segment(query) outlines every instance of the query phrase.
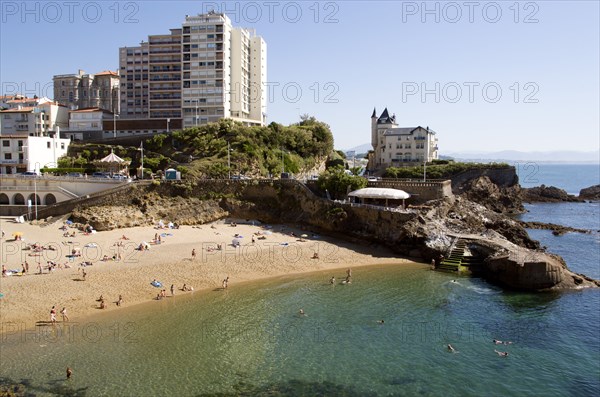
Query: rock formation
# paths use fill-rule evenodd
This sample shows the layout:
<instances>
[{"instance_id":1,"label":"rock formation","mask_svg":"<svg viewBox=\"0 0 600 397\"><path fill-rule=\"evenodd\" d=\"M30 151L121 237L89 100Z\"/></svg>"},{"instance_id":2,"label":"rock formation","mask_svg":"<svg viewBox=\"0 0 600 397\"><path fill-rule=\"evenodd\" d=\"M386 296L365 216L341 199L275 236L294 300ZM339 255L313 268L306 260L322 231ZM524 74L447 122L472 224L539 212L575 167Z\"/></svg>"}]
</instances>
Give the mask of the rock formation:
<instances>
[{"instance_id":1,"label":"rock formation","mask_svg":"<svg viewBox=\"0 0 600 397\"><path fill-rule=\"evenodd\" d=\"M550 186L541 185L541 186L530 188L523 188L523 201L530 203L537 202L579 202L584 201L579 198L575 196L568 194L565 190Z\"/></svg>"},{"instance_id":2,"label":"rock formation","mask_svg":"<svg viewBox=\"0 0 600 397\"><path fill-rule=\"evenodd\" d=\"M599 201L600 199L600 185L595 185L590 187L582 189L581 188L579 195L579 199L583 199L595 201Z\"/></svg>"}]
</instances>

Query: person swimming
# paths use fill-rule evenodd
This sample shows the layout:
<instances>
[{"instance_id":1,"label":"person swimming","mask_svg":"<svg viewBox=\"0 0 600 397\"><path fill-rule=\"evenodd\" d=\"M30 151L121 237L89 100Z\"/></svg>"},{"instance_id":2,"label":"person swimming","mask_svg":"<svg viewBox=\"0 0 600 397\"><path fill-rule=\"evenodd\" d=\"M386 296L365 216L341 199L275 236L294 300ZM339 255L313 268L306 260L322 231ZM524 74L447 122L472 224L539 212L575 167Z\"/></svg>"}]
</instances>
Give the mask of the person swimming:
<instances>
[{"instance_id":1,"label":"person swimming","mask_svg":"<svg viewBox=\"0 0 600 397\"><path fill-rule=\"evenodd\" d=\"M448 344L447 347L448 351L454 353L456 353L456 351L454 347L450 344Z\"/></svg>"},{"instance_id":2,"label":"person swimming","mask_svg":"<svg viewBox=\"0 0 600 397\"><path fill-rule=\"evenodd\" d=\"M507 352L503 352L496 350L494 350L499 356L504 357L508 357L509 353Z\"/></svg>"},{"instance_id":3,"label":"person swimming","mask_svg":"<svg viewBox=\"0 0 600 397\"><path fill-rule=\"evenodd\" d=\"M304 316L305 314L304 310L301 308L299 311L299 315Z\"/></svg>"},{"instance_id":4,"label":"person swimming","mask_svg":"<svg viewBox=\"0 0 600 397\"><path fill-rule=\"evenodd\" d=\"M502 344L504 343L500 340L493 339L493 343L497 345Z\"/></svg>"},{"instance_id":5,"label":"person swimming","mask_svg":"<svg viewBox=\"0 0 600 397\"><path fill-rule=\"evenodd\" d=\"M335 284L336 281L335 276L332 276L330 280L330 284L333 284L331 285Z\"/></svg>"}]
</instances>

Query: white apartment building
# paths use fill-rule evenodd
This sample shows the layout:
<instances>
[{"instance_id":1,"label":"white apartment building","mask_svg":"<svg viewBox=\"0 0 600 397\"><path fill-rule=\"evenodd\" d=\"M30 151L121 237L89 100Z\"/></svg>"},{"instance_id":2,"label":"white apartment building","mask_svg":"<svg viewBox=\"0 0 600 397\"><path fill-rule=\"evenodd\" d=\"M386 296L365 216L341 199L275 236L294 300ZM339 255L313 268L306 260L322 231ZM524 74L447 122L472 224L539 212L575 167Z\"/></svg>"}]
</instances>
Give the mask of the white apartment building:
<instances>
[{"instance_id":1,"label":"white apartment building","mask_svg":"<svg viewBox=\"0 0 600 397\"><path fill-rule=\"evenodd\" d=\"M266 76L267 48L263 39L250 30L232 27L230 19L224 14L211 13L194 16L186 16L181 28L172 29L170 34L149 36L148 42L143 42L137 47L124 47L119 49L121 86L121 119L147 118L154 119L182 119L184 128L216 121L222 118L231 118L249 125L266 125Z\"/></svg>"},{"instance_id":2,"label":"white apartment building","mask_svg":"<svg viewBox=\"0 0 600 397\"><path fill-rule=\"evenodd\" d=\"M183 126L187 127L216 121L222 118L230 118L248 125L264 125L266 121L266 42L251 30L232 27L230 19L224 14L212 12L195 16L186 16L183 26L183 67L182 94Z\"/></svg>"},{"instance_id":3,"label":"white apartment building","mask_svg":"<svg viewBox=\"0 0 600 397\"><path fill-rule=\"evenodd\" d=\"M4 136L7 135L19 135L42 136L50 134L60 128L66 128L68 125L68 109L63 105L49 101L45 101L22 99L22 104L10 104L15 106L0 112L0 134Z\"/></svg>"},{"instance_id":4,"label":"white apartment building","mask_svg":"<svg viewBox=\"0 0 600 397\"><path fill-rule=\"evenodd\" d=\"M435 132L428 127L424 128L420 126L414 127L398 127L395 115L390 116L387 107L378 118L374 108L371 120L371 134L373 153L370 154L369 161L369 169L373 170L382 169L393 166L393 167L412 166L438 159L438 141Z\"/></svg>"},{"instance_id":5,"label":"white apartment building","mask_svg":"<svg viewBox=\"0 0 600 397\"><path fill-rule=\"evenodd\" d=\"M20 135L2 136L0 139L0 174L12 174L21 173L27 171L34 171L39 172L42 168L47 167L51 168L56 167L58 158L66 154L71 140L57 138L57 134L50 136L34 136Z\"/></svg>"},{"instance_id":6,"label":"white apartment building","mask_svg":"<svg viewBox=\"0 0 600 397\"><path fill-rule=\"evenodd\" d=\"M112 112L96 107L83 109L73 110L69 112L69 131L101 131L103 128L103 124L104 120L114 120L114 115Z\"/></svg>"}]
</instances>

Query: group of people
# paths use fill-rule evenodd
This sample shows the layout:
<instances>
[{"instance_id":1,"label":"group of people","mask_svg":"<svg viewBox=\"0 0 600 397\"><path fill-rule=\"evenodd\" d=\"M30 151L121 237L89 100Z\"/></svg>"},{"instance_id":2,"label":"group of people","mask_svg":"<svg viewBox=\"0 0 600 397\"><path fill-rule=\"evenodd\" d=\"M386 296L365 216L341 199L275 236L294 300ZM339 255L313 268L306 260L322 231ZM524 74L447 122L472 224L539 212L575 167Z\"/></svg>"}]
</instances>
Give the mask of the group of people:
<instances>
[{"instance_id":1,"label":"group of people","mask_svg":"<svg viewBox=\"0 0 600 397\"><path fill-rule=\"evenodd\" d=\"M342 282L342 284L350 284L352 281L352 272L351 268L348 268L346 271L346 276L345 278ZM329 281L331 283L329 284L335 285L336 281L336 280L335 276L332 276ZM314 257L313 255L313 259L317 259L318 259L318 255L316 252Z\"/></svg>"},{"instance_id":2,"label":"group of people","mask_svg":"<svg viewBox=\"0 0 600 397\"><path fill-rule=\"evenodd\" d=\"M96 301L99 302L99 309L106 309L107 306L106 303L105 299L102 294ZM115 306L122 306L124 301L122 296L123 295L119 294L117 301L113 302L117 305Z\"/></svg>"},{"instance_id":3,"label":"group of people","mask_svg":"<svg viewBox=\"0 0 600 397\"><path fill-rule=\"evenodd\" d=\"M50 321L53 325L57 322L56 315L57 314L55 305L53 305L50 311ZM68 322L69 320L69 316L68 318L66 307L63 307L60 312L61 313L63 322Z\"/></svg>"},{"instance_id":4,"label":"group of people","mask_svg":"<svg viewBox=\"0 0 600 397\"><path fill-rule=\"evenodd\" d=\"M493 343L496 345L500 345L501 344L506 345L510 345L514 342L508 341L503 341L505 342L495 339L493 339ZM501 357L508 357L509 353L507 352L499 351L495 349L493 351ZM450 344L448 344L447 347L448 351L452 353L458 353L458 351Z\"/></svg>"}]
</instances>

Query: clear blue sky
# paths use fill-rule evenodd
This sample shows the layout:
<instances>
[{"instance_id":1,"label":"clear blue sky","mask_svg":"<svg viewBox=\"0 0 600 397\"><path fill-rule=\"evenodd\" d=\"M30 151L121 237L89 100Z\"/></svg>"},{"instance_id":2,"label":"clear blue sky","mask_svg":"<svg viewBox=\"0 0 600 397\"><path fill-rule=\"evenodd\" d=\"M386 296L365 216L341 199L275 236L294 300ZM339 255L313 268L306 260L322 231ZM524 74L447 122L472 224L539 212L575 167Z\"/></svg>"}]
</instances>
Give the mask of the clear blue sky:
<instances>
[{"instance_id":1,"label":"clear blue sky","mask_svg":"<svg viewBox=\"0 0 600 397\"><path fill-rule=\"evenodd\" d=\"M0 78L3 93L18 91L52 97L52 75L76 72L80 68L91 73L118 67L118 47L136 45L150 34L167 33L169 28L179 27L186 14L198 14L213 8L227 13L235 26L254 28L268 43L268 79L272 87L268 113L268 120L288 124L298 120L300 114L307 113L332 125L337 148L347 149L370 141L370 117L374 106L379 113L387 106L402 126L428 126L438 132L441 152L515 150L528 151L567 150L592 151L600 147L599 56L599 1L583 1L491 2L429 2L424 9L422 1L344 2L258 1L254 2L142 1L25 2L19 1L1 1Z\"/></svg>"}]
</instances>

